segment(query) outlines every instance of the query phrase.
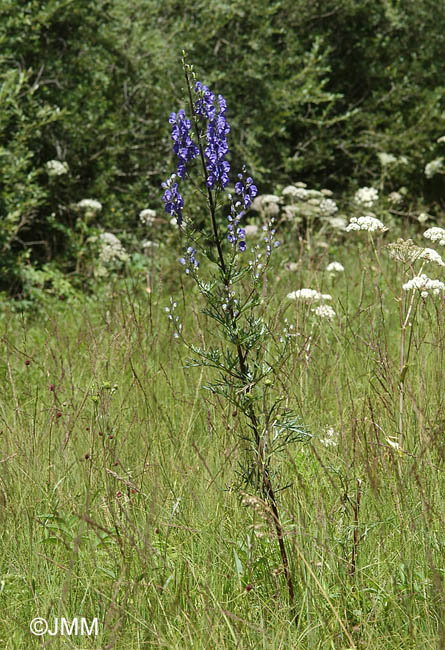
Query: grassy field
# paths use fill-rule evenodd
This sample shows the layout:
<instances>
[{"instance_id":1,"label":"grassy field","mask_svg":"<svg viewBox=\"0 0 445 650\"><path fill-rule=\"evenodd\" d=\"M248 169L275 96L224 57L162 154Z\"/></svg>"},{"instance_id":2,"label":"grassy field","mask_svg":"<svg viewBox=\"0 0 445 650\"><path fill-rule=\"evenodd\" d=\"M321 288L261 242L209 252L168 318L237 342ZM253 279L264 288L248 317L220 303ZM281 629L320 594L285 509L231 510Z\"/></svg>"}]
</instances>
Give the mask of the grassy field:
<instances>
[{"instance_id":1,"label":"grassy field","mask_svg":"<svg viewBox=\"0 0 445 650\"><path fill-rule=\"evenodd\" d=\"M10 650L36 647L135 650L153 648L307 650L364 648L431 650L445 647L444 606L444 470L445 388L444 358L445 314L443 297L416 298L407 327L404 363L401 368L402 320L412 294L402 292L403 266L388 257L383 240L375 257L366 239L353 238L310 249L292 241L279 249L265 289L265 308L279 338L285 318L294 326L291 354L271 386L298 414L312 436L307 443L286 448L276 480L284 489L277 493L297 597L298 625L291 621L280 556L265 503L238 487L238 470L242 456L243 418L221 399L202 389L212 371L185 367L187 349L173 337L164 309L173 295L183 319L185 337L199 345L214 343L218 336L201 311L199 296L173 260L163 262L148 294L141 279L116 280L99 299L80 302L47 301L38 317L5 312L0 321L0 498L1 534L0 557L1 647ZM98 620L98 635L31 636L29 624L36 617L46 618L52 630L56 618ZM304 286L331 293L335 319L316 320L310 305L286 298L288 293ZM325 266L334 260L344 265L344 273L328 273Z\"/></svg>"}]
</instances>

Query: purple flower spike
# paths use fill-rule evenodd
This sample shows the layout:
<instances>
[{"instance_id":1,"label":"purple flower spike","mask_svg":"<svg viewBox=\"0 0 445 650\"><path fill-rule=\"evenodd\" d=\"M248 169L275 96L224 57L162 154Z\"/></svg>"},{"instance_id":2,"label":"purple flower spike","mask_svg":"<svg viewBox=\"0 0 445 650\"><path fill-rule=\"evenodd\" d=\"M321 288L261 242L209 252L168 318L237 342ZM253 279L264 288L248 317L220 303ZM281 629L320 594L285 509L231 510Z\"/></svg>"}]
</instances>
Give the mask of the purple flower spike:
<instances>
[{"instance_id":1,"label":"purple flower spike","mask_svg":"<svg viewBox=\"0 0 445 650\"><path fill-rule=\"evenodd\" d=\"M230 131L230 127L224 115L227 107L226 100L220 95L218 95L219 112L215 106L215 96L207 87L198 81L195 86L195 92L199 95L195 103L195 111L196 115L204 118L208 121L206 134L207 144L204 152L208 175L206 183L209 189L214 189L218 184L223 190L229 183L230 163L224 159L229 150L227 139L227 135Z\"/></svg>"},{"instance_id":2,"label":"purple flower spike","mask_svg":"<svg viewBox=\"0 0 445 650\"><path fill-rule=\"evenodd\" d=\"M182 108L177 114L173 112L170 114L169 123L172 124L172 134L171 139L174 141L173 150L177 155L179 159L177 170L178 175L183 179L186 173L186 163L196 158L199 153L199 149L194 143L190 135L191 123L185 116L185 112Z\"/></svg>"}]
</instances>

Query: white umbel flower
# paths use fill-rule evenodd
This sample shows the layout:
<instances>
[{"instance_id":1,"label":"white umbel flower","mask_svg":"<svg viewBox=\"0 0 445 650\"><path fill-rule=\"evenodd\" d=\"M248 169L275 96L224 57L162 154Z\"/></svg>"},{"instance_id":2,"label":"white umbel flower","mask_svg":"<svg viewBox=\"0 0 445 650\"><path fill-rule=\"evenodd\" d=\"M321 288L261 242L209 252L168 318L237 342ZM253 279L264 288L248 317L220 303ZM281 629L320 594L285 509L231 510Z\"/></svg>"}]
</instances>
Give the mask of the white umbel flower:
<instances>
[{"instance_id":1,"label":"white umbel flower","mask_svg":"<svg viewBox=\"0 0 445 650\"><path fill-rule=\"evenodd\" d=\"M352 217L350 220L350 222L346 228L346 232L355 231L359 231L361 230L371 232L384 232L388 230L380 220L372 216L368 215L369 216L358 217L360 218Z\"/></svg>"},{"instance_id":2,"label":"white umbel flower","mask_svg":"<svg viewBox=\"0 0 445 650\"><path fill-rule=\"evenodd\" d=\"M424 237L434 242L438 242L441 245L445 245L445 229L438 227L431 227L424 232Z\"/></svg>"},{"instance_id":3,"label":"white umbel flower","mask_svg":"<svg viewBox=\"0 0 445 650\"><path fill-rule=\"evenodd\" d=\"M394 205L398 205L403 202L403 198L402 194L396 191L392 192L388 195L388 200L390 203Z\"/></svg>"},{"instance_id":4,"label":"white umbel flower","mask_svg":"<svg viewBox=\"0 0 445 650\"><path fill-rule=\"evenodd\" d=\"M443 165L444 159L443 157L439 157L430 162L426 165L424 170L425 176L429 179L438 173L445 172Z\"/></svg>"},{"instance_id":5,"label":"white umbel flower","mask_svg":"<svg viewBox=\"0 0 445 650\"><path fill-rule=\"evenodd\" d=\"M102 246L100 253L100 261L104 264L112 262L116 260L125 261L128 259L128 255L120 241L114 234L107 232L98 235Z\"/></svg>"},{"instance_id":6,"label":"white umbel flower","mask_svg":"<svg viewBox=\"0 0 445 650\"><path fill-rule=\"evenodd\" d=\"M265 194L256 197L252 203L251 208L256 211L260 212L268 216L277 216L280 210L279 204L281 203L281 199L279 196L270 194Z\"/></svg>"},{"instance_id":7,"label":"white umbel flower","mask_svg":"<svg viewBox=\"0 0 445 650\"><path fill-rule=\"evenodd\" d=\"M90 199L86 198L77 203L78 207L87 211L96 212L100 212L102 209L102 204L98 201L94 199Z\"/></svg>"},{"instance_id":8,"label":"white umbel flower","mask_svg":"<svg viewBox=\"0 0 445 650\"><path fill-rule=\"evenodd\" d=\"M378 199L378 192L375 188L367 187L362 187L355 193L354 198L355 203L361 206L366 207L371 207Z\"/></svg>"},{"instance_id":9,"label":"white umbel flower","mask_svg":"<svg viewBox=\"0 0 445 650\"><path fill-rule=\"evenodd\" d=\"M397 158L394 154L385 152L379 152L377 155L382 166L384 167L397 162Z\"/></svg>"},{"instance_id":10,"label":"white umbel flower","mask_svg":"<svg viewBox=\"0 0 445 650\"><path fill-rule=\"evenodd\" d=\"M329 264L326 268L327 271L333 273L339 273L344 272L344 268L342 264L338 262L334 261Z\"/></svg>"},{"instance_id":11,"label":"white umbel flower","mask_svg":"<svg viewBox=\"0 0 445 650\"><path fill-rule=\"evenodd\" d=\"M310 302L314 301L331 300L332 296L328 294L322 294L316 290L308 288L303 288L301 289L287 294L288 299L296 300L300 300Z\"/></svg>"},{"instance_id":12,"label":"white umbel flower","mask_svg":"<svg viewBox=\"0 0 445 650\"><path fill-rule=\"evenodd\" d=\"M156 215L156 211L152 209L143 209L139 214L139 218L142 224L146 225L147 226L151 226L153 223L155 219Z\"/></svg>"},{"instance_id":13,"label":"white umbel flower","mask_svg":"<svg viewBox=\"0 0 445 650\"><path fill-rule=\"evenodd\" d=\"M432 262L436 263L441 266L445 266L445 263L441 257L434 249L428 248L424 248L420 253L417 259L420 259L428 262Z\"/></svg>"},{"instance_id":14,"label":"white umbel flower","mask_svg":"<svg viewBox=\"0 0 445 650\"><path fill-rule=\"evenodd\" d=\"M47 174L51 177L61 176L69 172L69 167L67 163L56 160L51 160L46 163Z\"/></svg>"},{"instance_id":15,"label":"white umbel flower","mask_svg":"<svg viewBox=\"0 0 445 650\"><path fill-rule=\"evenodd\" d=\"M320 304L311 311L319 318L332 320L336 315L336 313L332 307L328 305L322 304Z\"/></svg>"},{"instance_id":16,"label":"white umbel flower","mask_svg":"<svg viewBox=\"0 0 445 650\"><path fill-rule=\"evenodd\" d=\"M416 290L421 292L422 297L427 297L430 292L434 295L439 295L445 293L445 284L439 280L435 280L431 279L424 274L420 274L422 275L416 276L406 283L402 287L404 291Z\"/></svg>"},{"instance_id":17,"label":"white umbel flower","mask_svg":"<svg viewBox=\"0 0 445 650\"><path fill-rule=\"evenodd\" d=\"M321 212L328 216L333 216L338 210L338 208L334 200L330 199L331 198L327 198L322 200L319 207L320 207Z\"/></svg>"},{"instance_id":18,"label":"white umbel flower","mask_svg":"<svg viewBox=\"0 0 445 650\"><path fill-rule=\"evenodd\" d=\"M285 196L297 197L299 192L301 188L298 188L293 185L290 185L285 187L282 191L282 195Z\"/></svg>"},{"instance_id":19,"label":"white umbel flower","mask_svg":"<svg viewBox=\"0 0 445 650\"><path fill-rule=\"evenodd\" d=\"M324 433L326 437L322 439L320 439L320 443L324 445L325 447L336 446L338 443L338 433L331 427L325 429Z\"/></svg>"}]
</instances>

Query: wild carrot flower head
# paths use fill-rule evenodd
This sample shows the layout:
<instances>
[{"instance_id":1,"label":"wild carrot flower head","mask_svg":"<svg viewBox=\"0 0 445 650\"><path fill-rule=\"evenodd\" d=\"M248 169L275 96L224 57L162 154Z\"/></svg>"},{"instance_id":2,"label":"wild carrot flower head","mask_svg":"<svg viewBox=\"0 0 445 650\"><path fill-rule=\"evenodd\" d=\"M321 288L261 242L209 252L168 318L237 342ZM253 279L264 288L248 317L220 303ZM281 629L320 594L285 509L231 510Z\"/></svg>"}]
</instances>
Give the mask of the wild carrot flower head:
<instances>
[{"instance_id":1,"label":"wild carrot flower head","mask_svg":"<svg viewBox=\"0 0 445 650\"><path fill-rule=\"evenodd\" d=\"M355 193L354 197L354 201L357 205L365 207L371 207L378 199L378 192L376 189L369 187L362 187Z\"/></svg>"},{"instance_id":2,"label":"wild carrot flower head","mask_svg":"<svg viewBox=\"0 0 445 650\"><path fill-rule=\"evenodd\" d=\"M380 220L372 216L368 215L369 216L363 216L358 218L354 217L350 218L350 222L346 228L347 232L353 231L357 231L380 232L384 232L388 230Z\"/></svg>"},{"instance_id":3,"label":"wild carrot flower head","mask_svg":"<svg viewBox=\"0 0 445 650\"><path fill-rule=\"evenodd\" d=\"M68 173L69 167L67 163L56 160L51 160L46 163L47 172L50 177L54 177L63 175Z\"/></svg>"},{"instance_id":4,"label":"wild carrot flower head","mask_svg":"<svg viewBox=\"0 0 445 650\"><path fill-rule=\"evenodd\" d=\"M331 306L323 304L321 304L312 309L312 311L315 315L316 316L322 319L326 319L331 320L335 318L336 314L334 310Z\"/></svg>"},{"instance_id":5,"label":"wild carrot flower head","mask_svg":"<svg viewBox=\"0 0 445 650\"><path fill-rule=\"evenodd\" d=\"M142 224L148 226L152 225L155 219L156 215L156 211L152 209L143 209L139 214L139 218Z\"/></svg>"},{"instance_id":6,"label":"wild carrot flower head","mask_svg":"<svg viewBox=\"0 0 445 650\"><path fill-rule=\"evenodd\" d=\"M407 264L411 264L419 260L426 262L433 262L441 266L445 266L445 263L440 255L433 249L429 248L425 248L415 245L411 239L405 240L399 238L396 242L390 243L387 248L390 257L396 260Z\"/></svg>"},{"instance_id":7,"label":"wild carrot flower head","mask_svg":"<svg viewBox=\"0 0 445 650\"><path fill-rule=\"evenodd\" d=\"M404 291L420 291L423 298L425 298L431 293L436 296L441 294L445 294L445 284L439 280L435 280L431 279L424 274L416 276L406 283L402 287Z\"/></svg>"},{"instance_id":8,"label":"wild carrot flower head","mask_svg":"<svg viewBox=\"0 0 445 650\"><path fill-rule=\"evenodd\" d=\"M438 242L441 245L445 245L445 229L438 227L431 227L424 232L424 237L434 242Z\"/></svg>"},{"instance_id":9,"label":"wild carrot flower head","mask_svg":"<svg viewBox=\"0 0 445 650\"><path fill-rule=\"evenodd\" d=\"M331 273L339 273L344 272L344 268L342 264L338 262L334 261L334 262L329 263L326 268L327 271Z\"/></svg>"},{"instance_id":10,"label":"wild carrot flower head","mask_svg":"<svg viewBox=\"0 0 445 650\"><path fill-rule=\"evenodd\" d=\"M293 300L300 300L310 302L314 301L331 300L332 296L328 294L322 294L316 290L308 288L303 288L287 294L287 298Z\"/></svg>"},{"instance_id":11,"label":"wild carrot flower head","mask_svg":"<svg viewBox=\"0 0 445 650\"><path fill-rule=\"evenodd\" d=\"M435 174L442 173L445 171L443 166L444 162L444 157L439 157L430 162L426 164L424 171L425 175L428 179L432 178Z\"/></svg>"}]
</instances>

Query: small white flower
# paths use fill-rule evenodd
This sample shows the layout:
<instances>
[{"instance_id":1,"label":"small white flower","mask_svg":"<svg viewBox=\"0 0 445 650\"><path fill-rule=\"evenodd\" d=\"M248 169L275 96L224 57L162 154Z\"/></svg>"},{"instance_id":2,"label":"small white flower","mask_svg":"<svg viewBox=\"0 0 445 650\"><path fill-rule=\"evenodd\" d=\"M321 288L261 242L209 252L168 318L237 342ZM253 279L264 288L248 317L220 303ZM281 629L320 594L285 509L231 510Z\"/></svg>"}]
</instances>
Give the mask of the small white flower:
<instances>
[{"instance_id":1,"label":"small white flower","mask_svg":"<svg viewBox=\"0 0 445 650\"><path fill-rule=\"evenodd\" d=\"M114 234L107 232L98 235L102 245L100 253L100 263L105 264L115 261L115 260L124 261L128 260L128 255L125 250L120 241Z\"/></svg>"},{"instance_id":2,"label":"small white flower","mask_svg":"<svg viewBox=\"0 0 445 650\"><path fill-rule=\"evenodd\" d=\"M391 204L395 205L399 205L403 200L403 195L398 192L391 192L388 196L388 200Z\"/></svg>"},{"instance_id":3,"label":"small white flower","mask_svg":"<svg viewBox=\"0 0 445 650\"><path fill-rule=\"evenodd\" d=\"M77 203L78 207L86 210L87 211L96 212L100 212L102 209L102 204L98 201L94 199L90 199L86 198Z\"/></svg>"},{"instance_id":4,"label":"small white flower","mask_svg":"<svg viewBox=\"0 0 445 650\"><path fill-rule=\"evenodd\" d=\"M416 290L420 291L423 298L428 296L430 291L434 295L438 295L445 293L445 284L439 280L435 280L431 279L424 274L420 274L422 275L416 276L406 283L402 287L404 291Z\"/></svg>"},{"instance_id":5,"label":"small white flower","mask_svg":"<svg viewBox=\"0 0 445 650\"><path fill-rule=\"evenodd\" d=\"M366 207L371 207L378 199L378 192L376 189L369 187L362 187L355 193L354 198L355 203L361 206Z\"/></svg>"},{"instance_id":6,"label":"small white flower","mask_svg":"<svg viewBox=\"0 0 445 650\"><path fill-rule=\"evenodd\" d=\"M47 172L50 177L60 176L65 174L69 172L69 167L67 163L56 160L51 160L46 163Z\"/></svg>"},{"instance_id":7,"label":"small white flower","mask_svg":"<svg viewBox=\"0 0 445 650\"><path fill-rule=\"evenodd\" d=\"M425 223L429 218L430 220L430 215L424 212L423 212L421 213L420 213L417 219L419 223Z\"/></svg>"},{"instance_id":8,"label":"small white flower","mask_svg":"<svg viewBox=\"0 0 445 650\"><path fill-rule=\"evenodd\" d=\"M443 173L444 169L443 165L444 159L443 157L439 157L426 164L424 172L426 177L429 179L438 173Z\"/></svg>"},{"instance_id":9,"label":"small white flower","mask_svg":"<svg viewBox=\"0 0 445 650\"><path fill-rule=\"evenodd\" d=\"M311 302L313 301L330 300L332 299L332 296L328 294L322 294L316 290L308 288L304 288L287 294L287 298L293 300L299 300Z\"/></svg>"},{"instance_id":10,"label":"small white flower","mask_svg":"<svg viewBox=\"0 0 445 650\"><path fill-rule=\"evenodd\" d=\"M433 249L429 248L424 248L419 254L417 259L421 259L430 262L435 262L441 266L445 266L445 263L439 254Z\"/></svg>"},{"instance_id":11,"label":"small white flower","mask_svg":"<svg viewBox=\"0 0 445 650\"><path fill-rule=\"evenodd\" d=\"M437 139L437 143L445 143L445 135L443 136L442 136Z\"/></svg>"},{"instance_id":12,"label":"small white flower","mask_svg":"<svg viewBox=\"0 0 445 650\"><path fill-rule=\"evenodd\" d=\"M331 320L335 318L336 314L334 310L331 306L322 304L316 307L312 310L315 315L323 319L327 319Z\"/></svg>"},{"instance_id":13,"label":"small white flower","mask_svg":"<svg viewBox=\"0 0 445 650\"><path fill-rule=\"evenodd\" d=\"M155 220L156 214L155 210L151 209L143 209L139 214L139 218L142 224L146 225L147 226L151 226Z\"/></svg>"},{"instance_id":14,"label":"small white flower","mask_svg":"<svg viewBox=\"0 0 445 650\"><path fill-rule=\"evenodd\" d=\"M431 227L424 232L424 237L434 242L438 242L441 245L445 245L445 229L438 227Z\"/></svg>"},{"instance_id":15,"label":"small white flower","mask_svg":"<svg viewBox=\"0 0 445 650\"><path fill-rule=\"evenodd\" d=\"M332 199L328 198L323 200L322 200L320 204L320 210L325 214L328 216L333 216L338 210L338 208L336 204Z\"/></svg>"},{"instance_id":16,"label":"small white flower","mask_svg":"<svg viewBox=\"0 0 445 650\"><path fill-rule=\"evenodd\" d=\"M397 162L397 157L390 153L383 152L379 152L377 155L382 166L384 167Z\"/></svg>"},{"instance_id":17,"label":"small white flower","mask_svg":"<svg viewBox=\"0 0 445 650\"><path fill-rule=\"evenodd\" d=\"M358 217L360 218L352 217L350 220L350 222L346 228L347 232L353 231L357 231L361 230L371 232L384 232L388 230L380 220L372 216L368 215L369 216Z\"/></svg>"},{"instance_id":18,"label":"small white flower","mask_svg":"<svg viewBox=\"0 0 445 650\"><path fill-rule=\"evenodd\" d=\"M338 433L331 427L324 429L324 433L326 437L324 439L320 439L320 443L324 445L326 447L332 446L336 446L338 443Z\"/></svg>"},{"instance_id":19,"label":"small white flower","mask_svg":"<svg viewBox=\"0 0 445 650\"><path fill-rule=\"evenodd\" d=\"M285 196L297 196L300 188L295 187L297 186L291 185L290 185L285 187L282 191L282 195Z\"/></svg>"},{"instance_id":20,"label":"small white flower","mask_svg":"<svg viewBox=\"0 0 445 650\"><path fill-rule=\"evenodd\" d=\"M281 198L275 195L268 195L264 194L256 197L252 203L251 206L252 209L257 211L262 212L269 216L273 216L279 214L279 205L281 201Z\"/></svg>"},{"instance_id":21,"label":"small white flower","mask_svg":"<svg viewBox=\"0 0 445 650\"><path fill-rule=\"evenodd\" d=\"M344 268L342 264L338 262L334 261L329 264L326 268L327 272L339 273L344 272Z\"/></svg>"}]
</instances>

